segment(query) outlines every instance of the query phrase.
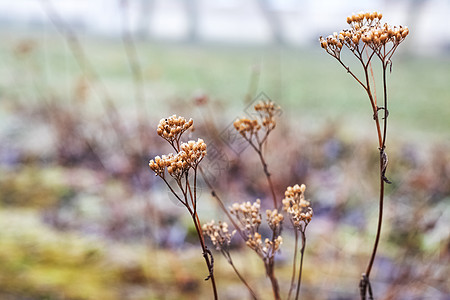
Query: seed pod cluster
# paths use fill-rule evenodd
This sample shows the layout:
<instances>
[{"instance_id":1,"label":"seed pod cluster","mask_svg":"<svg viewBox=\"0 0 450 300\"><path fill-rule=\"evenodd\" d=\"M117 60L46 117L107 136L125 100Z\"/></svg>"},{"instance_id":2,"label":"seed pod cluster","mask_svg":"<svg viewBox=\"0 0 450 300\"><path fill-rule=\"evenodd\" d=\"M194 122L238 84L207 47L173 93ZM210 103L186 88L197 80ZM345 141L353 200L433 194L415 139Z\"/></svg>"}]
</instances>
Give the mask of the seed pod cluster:
<instances>
[{"instance_id":1,"label":"seed pod cluster","mask_svg":"<svg viewBox=\"0 0 450 300\"><path fill-rule=\"evenodd\" d=\"M254 108L258 115L258 118L251 119L249 118L239 118L233 123L234 127L245 139L250 140L255 135L263 128L267 134L276 127L276 123L275 116L279 113L280 109L276 104L271 101L259 101L254 107Z\"/></svg>"},{"instance_id":2,"label":"seed pod cluster","mask_svg":"<svg viewBox=\"0 0 450 300\"><path fill-rule=\"evenodd\" d=\"M187 120L183 117L174 115L160 120L157 129L157 134L169 142L178 141L183 133L193 125L193 120L191 119Z\"/></svg>"},{"instance_id":3,"label":"seed pod cluster","mask_svg":"<svg viewBox=\"0 0 450 300\"><path fill-rule=\"evenodd\" d=\"M188 122L185 118L174 115L173 116L166 118L160 120L157 129L157 133L171 144L178 152L175 154L171 153L166 155L158 156L149 161L149 168L158 176L164 178L166 169L170 176L178 180L180 180L183 175L188 173L191 168L195 170L200 162L207 155L207 146L203 139L199 139L196 141L189 141L180 145L180 139L182 134L193 125L193 120L189 118Z\"/></svg>"},{"instance_id":4,"label":"seed pod cluster","mask_svg":"<svg viewBox=\"0 0 450 300\"><path fill-rule=\"evenodd\" d=\"M302 225L307 225L311 220L313 216L313 211L310 205L310 201L305 200L304 194L306 187L303 183L300 187L297 183L294 187L289 186L285 192L285 197L282 201L283 205L283 209L288 213L293 223L296 228L302 229Z\"/></svg>"},{"instance_id":5,"label":"seed pod cluster","mask_svg":"<svg viewBox=\"0 0 450 300\"><path fill-rule=\"evenodd\" d=\"M331 55L339 59L341 50L344 46L348 48L352 51L361 54L365 45L373 50L383 60L387 55L391 56L397 47L406 37L409 33L408 27L404 26L392 26L386 23L382 25L380 21L382 17L381 13L374 12L370 13L366 13L360 13L347 17L347 22L351 28L340 31L339 33L335 32L325 38L321 36L319 40L321 47L327 51ZM390 48L382 50L390 43Z\"/></svg>"},{"instance_id":6,"label":"seed pod cluster","mask_svg":"<svg viewBox=\"0 0 450 300\"><path fill-rule=\"evenodd\" d=\"M231 234L228 228L228 223L219 221L217 224L214 220L202 225L203 234L210 237L211 241L218 251L222 250L227 251L230 244L232 238L236 232L236 230L232 230Z\"/></svg>"}]
</instances>

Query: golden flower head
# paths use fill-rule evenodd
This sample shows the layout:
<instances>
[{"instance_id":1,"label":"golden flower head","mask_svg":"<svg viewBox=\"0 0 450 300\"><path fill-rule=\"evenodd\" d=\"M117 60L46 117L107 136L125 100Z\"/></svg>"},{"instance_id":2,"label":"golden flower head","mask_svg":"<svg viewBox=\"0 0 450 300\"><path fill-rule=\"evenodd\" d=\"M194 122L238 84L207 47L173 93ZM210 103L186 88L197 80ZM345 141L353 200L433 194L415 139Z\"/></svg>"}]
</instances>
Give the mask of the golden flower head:
<instances>
[{"instance_id":1,"label":"golden flower head","mask_svg":"<svg viewBox=\"0 0 450 300\"><path fill-rule=\"evenodd\" d=\"M181 150L179 154L183 157L183 158L191 167L195 168L202 159L206 156L207 152L207 146L205 142L201 139L199 138L196 142L194 141L190 141L186 143L181 144L180 148Z\"/></svg>"},{"instance_id":2,"label":"golden flower head","mask_svg":"<svg viewBox=\"0 0 450 300\"><path fill-rule=\"evenodd\" d=\"M170 176L176 179L180 179L182 175L188 172L190 168L195 169L200 162L207 154L206 147L207 149L206 143L202 139L198 139L197 142L191 141L181 144L181 151L175 155L171 153L167 155L157 156L153 159L149 161L149 166L152 171L158 176L164 178L164 174L166 169Z\"/></svg>"},{"instance_id":3,"label":"golden flower head","mask_svg":"<svg viewBox=\"0 0 450 300\"><path fill-rule=\"evenodd\" d=\"M248 135L249 136L253 135L261 129L261 125L259 124L258 120L254 119L244 118L238 118L233 124L233 125L238 132L245 137Z\"/></svg>"},{"instance_id":4,"label":"golden flower head","mask_svg":"<svg viewBox=\"0 0 450 300\"><path fill-rule=\"evenodd\" d=\"M258 114L259 118L252 119L246 118L238 118L233 124L235 128L243 137L247 139L251 139L253 135L256 135L263 127L267 133L274 129L276 125L275 117L280 111L280 107L273 102L269 100L270 101L260 101L253 107Z\"/></svg>"},{"instance_id":5,"label":"golden flower head","mask_svg":"<svg viewBox=\"0 0 450 300\"><path fill-rule=\"evenodd\" d=\"M294 187L289 186L285 192L285 197L282 201L283 205L283 209L288 213L296 228L301 228L302 225L308 225L311 220L313 215L313 211L310 205L310 201L305 200L304 194L306 187L303 183L300 187L297 183Z\"/></svg>"},{"instance_id":6,"label":"golden flower head","mask_svg":"<svg viewBox=\"0 0 450 300\"><path fill-rule=\"evenodd\" d=\"M171 143L174 141L179 141L181 135L194 124L192 119L187 120L183 117L174 115L170 116L171 117L161 119L158 125L157 130L158 135L162 137Z\"/></svg>"},{"instance_id":7,"label":"golden flower head","mask_svg":"<svg viewBox=\"0 0 450 300\"><path fill-rule=\"evenodd\" d=\"M279 214L277 209L273 209L275 210L266 210L266 214L269 227L274 231L281 231L281 228L284 217L283 216L280 212Z\"/></svg>"},{"instance_id":8,"label":"golden flower head","mask_svg":"<svg viewBox=\"0 0 450 300\"><path fill-rule=\"evenodd\" d=\"M174 157L172 153L171 153L167 155L163 155L161 156L163 157L157 156L153 159L149 161L149 166L151 170L155 172L156 173L154 174L159 176L164 177L164 172L166 167L170 165Z\"/></svg>"},{"instance_id":9,"label":"golden flower head","mask_svg":"<svg viewBox=\"0 0 450 300\"><path fill-rule=\"evenodd\" d=\"M396 48L406 37L409 33L409 29L404 26L393 26L386 24L381 25L382 14L377 12L361 12L348 17L346 22L350 25L350 29L343 30L338 34L334 33L326 38L320 37L319 40L321 47L327 51L331 55L340 60L340 51L345 46L351 50L360 53L365 45L373 50L383 61L389 55L388 59L391 57ZM382 48L387 46L390 42L390 48L386 51L381 51Z\"/></svg>"}]
</instances>

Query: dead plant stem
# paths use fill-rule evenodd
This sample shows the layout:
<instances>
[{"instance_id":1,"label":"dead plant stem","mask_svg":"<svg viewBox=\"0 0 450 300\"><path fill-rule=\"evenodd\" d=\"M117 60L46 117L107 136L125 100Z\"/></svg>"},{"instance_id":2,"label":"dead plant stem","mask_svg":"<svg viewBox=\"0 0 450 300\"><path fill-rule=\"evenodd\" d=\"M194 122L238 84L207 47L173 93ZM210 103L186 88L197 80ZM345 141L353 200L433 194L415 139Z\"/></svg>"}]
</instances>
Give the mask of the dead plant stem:
<instances>
[{"instance_id":1,"label":"dead plant stem","mask_svg":"<svg viewBox=\"0 0 450 300\"><path fill-rule=\"evenodd\" d=\"M238 277L246 287L254 300L257 300L258 298L256 294L250 286L245 279L240 273L235 266L232 260L231 256L228 251L222 250L222 253L228 262L232 267L234 271Z\"/></svg>"},{"instance_id":2,"label":"dead plant stem","mask_svg":"<svg viewBox=\"0 0 450 300\"><path fill-rule=\"evenodd\" d=\"M301 255L300 260L299 272L297 286L296 295L295 299L297 300L299 299L299 295L301 284L302 272L303 264L304 252L306 245L306 235L304 230L301 230L300 233L301 233L302 241L302 246L300 252Z\"/></svg>"},{"instance_id":3,"label":"dead plant stem","mask_svg":"<svg viewBox=\"0 0 450 300\"><path fill-rule=\"evenodd\" d=\"M294 251L293 262L293 267L291 279L290 287L287 300L290 300L292 292L294 288L294 285L296 273L297 258L298 244L298 232L294 227L295 241Z\"/></svg>"},{"instance_id":4,"label":"dead plant stem","mask_svg":"<svg viewBox=\"0 0 450 300\"><path fill-rule=\"evenodd\" d=\"M212 261L210 259L210 255L212 258L212 256L209 250L208 250L204 240L201 228L201 225L197 214L195 211L195 213L191 215L194 223L203 252L203 256L205 260L209 273L208 277L204 280L210 280L212 285L214 297L214 299L218 299L218 295L216 286Z\"/></svg>"}]
</instances>

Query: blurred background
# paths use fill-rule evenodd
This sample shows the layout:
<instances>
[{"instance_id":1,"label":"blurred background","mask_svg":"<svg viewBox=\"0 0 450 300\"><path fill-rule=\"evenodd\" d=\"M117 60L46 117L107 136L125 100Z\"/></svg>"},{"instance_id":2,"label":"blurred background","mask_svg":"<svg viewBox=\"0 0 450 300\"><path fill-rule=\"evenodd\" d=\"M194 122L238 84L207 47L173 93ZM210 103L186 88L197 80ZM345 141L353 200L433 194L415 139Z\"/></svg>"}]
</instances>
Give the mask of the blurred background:
<instances>
[{"instance_id":1,"label":"blurred background","mask_svg":"<svg viewBox=\"0 0 450 300\"><path fill-rule=\"evenodd\" d=\"M386 190L385 224L371 279L377 299L450 299L449 281L450 235L450 2L445 0L348 1L314 0L127 0L53 0L0 1L0 299L211 299L210 284L204 282L207 272L189 215L148 168L148 160L171 151L171 147L155 134L160 119L175 114L194 119L195 130L186 133L185 139L203 138L208 145L208 155L202 163L209 180L226 204L261 199L264 209L271 198L258 158L250 149L230 139L234 119L250 114L255 101L271 99L283 109L267 145L266 156L280 202L287 186L305 183L315 216L308 227L302 289L304 299L358 299L358 280L368 261L375 235L378 206L378 149L370 105L363 91L338 63L320 48L317 37L347 28L346 17L358 11L382 11L385 23L409 26L410 34L395 53L389 80L388 178L393 182ZM271 291L261 261L235 236L231 253L237 267L264 299L271 299ZM215 272L221 299L245 299L247 292L221 254L215 251ZM276 272L284 299L289 288L293 250L293 230L286 224ZM205 183L199 180L200 221L227 220ZM352 69L360 70L349 55L345 59ZM377 82L379 96L381 83Z\"/></svg>"}]
</instances>

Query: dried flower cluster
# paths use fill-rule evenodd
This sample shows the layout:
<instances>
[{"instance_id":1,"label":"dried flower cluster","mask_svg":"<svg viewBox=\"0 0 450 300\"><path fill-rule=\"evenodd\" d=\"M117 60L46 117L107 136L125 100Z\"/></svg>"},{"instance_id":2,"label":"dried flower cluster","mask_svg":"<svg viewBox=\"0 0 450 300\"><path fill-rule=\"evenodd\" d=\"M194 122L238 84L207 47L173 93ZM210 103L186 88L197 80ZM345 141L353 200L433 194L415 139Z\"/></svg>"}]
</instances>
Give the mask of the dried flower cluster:
<instances>
[{"instance_id":1,"label":"dried flower cluster","mask_svg":"<svg viewBox=\"0 0 450 300\"><path fill-rule=\"evenodd\" d=\"M313 211L311 207L309 201L305 200L304 194L306 187L303 183L300 187L297 183L294 187L289 186L285 192L285 197L282 201L283 205L283 209L288 213L294 225L298 229L302 229L310 222L313 215Z\"/></svg>"},{"instance_id":2,"label":"dried flower cluster","mask_svg":"<svg viewBox=\"0 0 450 300\"><path fill-rule=\"evenodd\" d=\"M207 153L207 147L204 141L201 139L180 144L181 137L184 132L193 126L193 119L185 120L185 118L174 115L167 118L161 119L157 128L157 134L167 141L177 153L175 155L172 153L166 155L158 156L149 161L149 166L152 171L163 180L171 192L177 199L181 203L185 206L192 218L199 238L199 242L202 249L204 259L209 273L206 279L211 281L214 297L214 299L218 299L217 289L214 274L213 257L211 252L207 247L202 233L202 229L206 230L212 234L213 242L218 248L228 243L228 245L232 235L228 233L227 225L219 223L218 227L212 224L202 227L197 212L197 177L198 165ZM176 187L165 178L165 169L176 182ZM192 170L193 176L188 172Z\"/></svg>"},{"instance_id":3,"label":"dried flower cluster","mask_svg":"<svg viewBox=\"0 0 450 300\"><path fill-rule=\"evenodd\" d=\"M266 101L268 102L261 101L254 106L255 111L258 113L259 117L254 119L244 118L237 119L233 124L235 128L242 136L248 140L251 140L252 136L256 135L260 129L265 128L266 134L275 128L276 125L275 116L281 109L271 101Z\"/></svg>"},{"instance_id":4,"label":"dried flower cluster","mask_svg":"<svg viewBox=\"0 0 450 300\"><path fill-rule=\"evenodd\" d=\"M198 138L197 142L193 141L190 141L186 143L184 143L180 146L181 150L178 154L193 168L195 168L202 159L206 156L207 152L206 148L207 148L206 144L203 140L203 139Z\"/></svg>"},{"instance_id":5,"label":"dried flower cluster","mask_svg":"<svg viewBox=\"0 0 450 300\"><path fill-rule=\"evenodd\" d=\"M239 133L245 137L250 137L255 134L261 129L261 125L259 124L258 120L254 119L253 120L246 118L241 118L236 120L233 124L235 128Z\"/></svg>"},{"instance_id":6,"label":"dried flower cluster","mask_svg":"<svg viewBox=\"0 0 450 300\"><path fill-rule=\"evenodd\" d=\"M158 176L164 178L166 168L169 174L169 175L178 180L180 180L183 174L186 174L190 168L196 169L199 163L207 154L207 148L206 144L201 138L196 141L189 141L180 145L180 139L182 134L193 125L193 121L191 118L187 122L185 118L174 115L168 118L161 119L157 129L157 133L171 144L178 153L176 154L171 153L167 155L157 156L153 159L149 161L149 168Z\"/></svg>"},{"instance_id":7,"label":"dried flower cluster","mask_svg":"<svg viewBox=\"0 0 450 300\"><path fill-rule=\"evenodd\" d=\"M284 218L282 214L278 213L278 210L276 209L272 210L266 210L266 214L269 227L275 232L279 234L281 233L282 223Z\"/></svg>"},{"instance_id":8,"label":"dried flower cluster","mask_svg":"<svg viewBox=\"0 0 450 300\"><path fill-rule=\"evenodd\" d=\"M157 176L164 177L166 167L168 172L173 178L179 178L186 172L191 168L195 169L200 161L205 157L207 153L206 148L207 148L206 144L202 139L198 139L197 142L191 141L181 144L181 151L175 155L171 153L167 155L157 156L149 162L149 167L154 171Z\"/></svg>"},{"instance_id":9,"label":"dried flower cluster","mask_svg":"<svg viewBox=\"0 0 450 300\"><path fill-rule=\"evenodd\" d=\"M272 240L266 238L263 243L261 235L258 230L261 223L260 200L258 199L252 204L249 202L245 202L240 204L234 203L230 208L231 214L235 216L238 225L243 233L246 240L246 245L248 246L264 259L272 258L275 253L279 248L282 243L282 237L280 236L283 217L276 209L272 211L267 209L266 213L269 226L274 231L274 236Z\"/></svg>"},{"instance_id":10,"label":"dried flower cluster","mask_svg":"<svg viewBox=\"0 0 450 300\"><path fill-rule=\"evenodd\" d=\"M258 198L254 203L246 202L240 204L235 202L229 209L231 214L234 215L238 223L238 225L246 237L254 236L258 231L259 227L261 223L260 204L261 203Z\"/></svg>"},{"instance_id":11,"label":"dried flower cluster","mask_svg":"<svg viewBox=\"0 0 450 300\"><path fill-rule=\"evenodd\" d=\"M204 224L202 228L203 230L203 234L210 237L211 241L218 251L222 250L227 251L228 247L231 243L231 239L237 231L235 229L230 233L228 229L228 223L219 221L217 225L214 220L213 220L208 223Z\"/></svg>"},{"instance_id":12,"label":"dried flower cluster","mask_svg":"<svg viewBox=\"0 0 450 300\"><path fill-rule=\"evenodd\" d=\"M268 102L261 101L254 106L255 111L257 111L260 115L262 126L264 126L267 130L271 130L275 128L276 124L276 122L274 117L278 112L279 114L280 109L278 106L271 101L266 101Z\"/></svg>"},{"instance_id":13,"label":"dried flower cluster","mask_svg":"<svg viewBox=\"0 0 450 300\"><path fill-rule=\"evenodd\" d=\"M158 156L157 156L153 159L149 161L149 166L152 171L154 171L157 176L164 177L166 167L172 166L172 164L177 165L177 161L174 156L173 153L171 153L167 155L162 155L162 157ZM168 173L172 175L172 173L170 172ZM170 170L173 171L173 168Z\"/></svg>"},{"instance_id":14,"label":"dried flower cluster","mask_svg":"<svg viewBox=\"0 0 450 300\"><path fill-rule=\"evenodd\" d=\"M186 120L184 117L173 115L167 118L161 119L157 128L157 132L159 136L160 136L166 140L170 143L172 143L175 141L179 142L181 135L194 124L192 119Z\"/></svg>"},{"instance_id":15,"label":"dried flower cluster","mask_svg":"<svg viewBox=\"0 0 450 300\"><path fill-rule=\"evenodd\" d=\"M396 48L406 37L409 33L409 28L401 26L391 26L386 23L382 25L380 21L382 17L381 13L374 12L370 13L358 13L347 18L347 22L352 28L343 30L338 33L336 32L329 36L325 39L321 36L319 40L322 47L331 55L339 59L341 49L345 46L354 52L361 54L364 47L366 46L373 50L381 59L388 58L392 55ZM385 49L387 44L391 42L391 48Z\"/></svg>"},{"instance_id":16,"label":"dried flower cluster","mask_svg":"<svg viewBox=\"0 0 450 300\"><path fill-rule=\"evenodd\" d=\"M267 238L265 240L263 245L261 237L261 235L257 232L252 236L247 239L246 244L263 258L265 259L269 259L274 256L274 254L279 250L281 243L282 245L283 240L281 236L277 236L273 241Z\"/></svg>"}]
</instances>

